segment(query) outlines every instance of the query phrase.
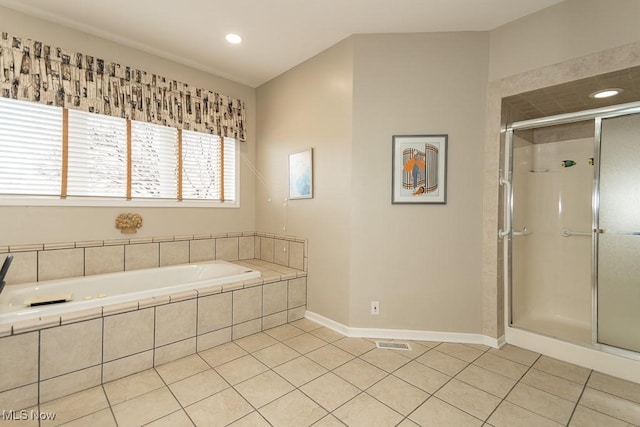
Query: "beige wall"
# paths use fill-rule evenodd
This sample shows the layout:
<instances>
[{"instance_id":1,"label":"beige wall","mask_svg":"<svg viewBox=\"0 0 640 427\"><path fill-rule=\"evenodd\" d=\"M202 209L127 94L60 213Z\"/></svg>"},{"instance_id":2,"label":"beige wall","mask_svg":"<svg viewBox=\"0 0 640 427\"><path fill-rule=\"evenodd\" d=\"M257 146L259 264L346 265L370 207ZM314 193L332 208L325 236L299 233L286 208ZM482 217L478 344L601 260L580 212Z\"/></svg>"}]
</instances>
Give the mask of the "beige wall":
<instances>
[{"instance_id":1,"label":"beige wall","mask_svg":"<svg viewBox=\"0 0 640 427\"><path fill-rule=\"evenodd\" d=\"M110 239L118 238L122 236L114 227L115 218L120 212L131 211L142 213L144 224L135 237L142 237L254 230L255 224L255 181L249 169L244 165L241 170L240 209L208 208L150 208L18 207L0 207L0 244L36 243ZM223 94L245 100L247 107L248 142L241 144L241 152L253 161L255 157L255 90L249 87L99 38L0 7L0 31L53 44L58 46L112 60Z\"/></svg>"},{"instance_id":2,"label":"beige wall","mask_svg":"<svg viewBox=\"0 0 640 427\"><path fill-rule=\"evenodd\" d=\"M257 108L259 112L257 120L257 143L258 170L264 177L264 183L257 184L256 215L257 231L300 236L309 238L308 295L308 309L347 325L349 313L350 228L352 159L351 154L352 118L353 42L349 37L344 41L267 83L257 88ZM288 154L310 147L314 147L314 199L292 200L284 206L288 193Z\"/></svg>"},{"instance_id":3,"label":"beige wall","mask_svg":"<svg viewBox=\"0 0 640 427\"><path fill-rule=\"evenodd\" d=\"M617 0L613 1L591 0L566 0L556 5L509 23L490 32L491 43L489 80L494 80L550 65L637 41L640 37L640 0Z\"/></svg>"},{"instance_id":4,"label":"beige wall","mask_svg":"<svg viewBox=\"0 0 640 427\"><path fill-rule=\"evenodd\" d=\"M258 189L257 212L257 230L281 233L285 215L283 203L287 188L287 154L308 146L315 147L315 195L313 200L290 201L286 210L287 234L309 237L309 310L352 327L372 327L461 332L480 332L481 314L480 254L481 250L481 193L468 184L481 177L482 137L484 130L484 99L487 77L488 37L486 33L454 33L450 34L360 35L352 37L257 89L258 119L258 165L268 186ZM449 133L449 201L447 205L415 206L391 205L391 137L395 134L424 134ZM380 301L381 314L375 318L369 314L371 300ZM459 269L459 260L464 260L467 269Z\"/></svg>"},{"instance_id":5,"label":"beige wall","mask_svg":"<svg viewBox=\"0 0 640 427\"><path fill-rule=\"evenodd\" d=\"M350 326L475 333L480 332L481 316L481 288L480 271L482 196L478 185L482 172L482 142L487 74L488 34L471 32L380 35L360 35L355 37L353 153L352 165L350 313ZM449 134L447 205L391 205L392 135L413 135L418 134ZM369 306L372 300L380 301L380 316L371 316Z\"/></svg>"}]
</instances>

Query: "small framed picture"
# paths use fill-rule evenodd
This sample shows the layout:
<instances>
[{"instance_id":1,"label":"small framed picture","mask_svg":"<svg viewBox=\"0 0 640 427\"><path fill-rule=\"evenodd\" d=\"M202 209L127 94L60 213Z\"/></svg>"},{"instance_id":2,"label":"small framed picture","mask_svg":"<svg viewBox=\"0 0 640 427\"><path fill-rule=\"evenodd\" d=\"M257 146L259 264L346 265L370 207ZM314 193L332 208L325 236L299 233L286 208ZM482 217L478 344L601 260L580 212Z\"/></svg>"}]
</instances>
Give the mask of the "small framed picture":
<instances>
[{"instance_id":1,"label":"small framed picture","mask_svg":"<svg viewBox=\"0 0 640 427\"><path fill-rule=\"evenodd\" d=\"M313 197L313 149L310 148L299 152L293 153L289 155L289 199L305 199Z\"/></svg>"},{"instance_id":2,"label":"small framed picture","mask_svg":"<svg viewBox=\"0 0 640 427\"><path fill-rule=\"evenodd\" d=\"M420 204L429 203L446 204L447 150L448 135L394 135L393 139L392 160L392 204Z\"/></svg>"}]
</instances>

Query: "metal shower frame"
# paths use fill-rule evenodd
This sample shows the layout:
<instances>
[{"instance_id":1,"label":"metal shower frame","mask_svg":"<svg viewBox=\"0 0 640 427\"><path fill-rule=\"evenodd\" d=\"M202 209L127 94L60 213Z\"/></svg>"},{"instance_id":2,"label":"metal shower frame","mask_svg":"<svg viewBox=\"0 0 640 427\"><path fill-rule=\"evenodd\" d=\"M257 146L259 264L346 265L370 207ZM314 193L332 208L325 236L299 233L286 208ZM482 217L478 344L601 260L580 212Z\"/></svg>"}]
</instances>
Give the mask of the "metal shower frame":
<instances>
[{"instance_id":1,"label":"metal shower frame","mask_svg":"<svg viewBox=\"0 0 640 427\"><path fill-rule=\"evenodd\" d=\"M598 342L598 321L597 317L598 309L598 235L604 231L599 229L599 204L601 124L604 119L640 113L640 102L633 102L606 107L516 122L507 125L503 131L505 135L504 144L504 162L502 172L499 179L499 185L503 187L503 228L498 231L498 239L503 241L503 267L504 289L506 296L507 305L506 315L507 327L519 328L513 324L512 301L512 274L511 241L514 235L518 235L523 232L512 230L513 204L512 174L513 158L512 152L514 131L532 129L550 126L593 120L595 128L594 137L594 172L592 192L592 227L591 231L592 241L591 293L592 297L592 334L591 348L635 359L640 361L640 354L633 351L607 345ZM531 331L541 335L539 332Z\"/></svg>"}]
</instances>

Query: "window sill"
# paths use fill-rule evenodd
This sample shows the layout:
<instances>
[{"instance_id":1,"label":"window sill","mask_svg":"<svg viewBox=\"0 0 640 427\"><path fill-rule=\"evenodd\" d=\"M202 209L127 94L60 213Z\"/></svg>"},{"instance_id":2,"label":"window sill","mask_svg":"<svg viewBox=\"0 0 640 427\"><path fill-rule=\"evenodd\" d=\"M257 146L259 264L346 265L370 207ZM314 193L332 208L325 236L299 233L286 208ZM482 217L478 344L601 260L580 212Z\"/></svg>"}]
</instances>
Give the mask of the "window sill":
<instances>
[{"instance_id":1,"label":"window sill","mask_svg":"<svg viewBox=\"0 0 640 427\"><path fill-rule=\"evenodd\" d=\"M226 202L199 200L185 200L181 201L166 199L135 199L127 200L116 198L69 197L65 199L52 196L30 196L26 197L0 196L0 204L4 206L40 206L63 207L160 207L183 208L240 208L239 201L230 202Z\"/></svg>"}]
</instances>

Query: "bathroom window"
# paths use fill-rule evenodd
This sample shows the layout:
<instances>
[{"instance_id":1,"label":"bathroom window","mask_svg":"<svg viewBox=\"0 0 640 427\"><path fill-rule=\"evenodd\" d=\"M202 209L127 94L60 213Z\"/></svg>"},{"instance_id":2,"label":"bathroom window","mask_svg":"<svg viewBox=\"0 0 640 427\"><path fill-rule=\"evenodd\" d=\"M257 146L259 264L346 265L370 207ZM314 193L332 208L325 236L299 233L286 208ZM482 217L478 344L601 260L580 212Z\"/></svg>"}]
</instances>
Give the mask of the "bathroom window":
<instances>
[{"instance_id":1,"label":"bathroom window","mask_svg":"<svg viewBox=\"0 0 640 427\"><path fill-rule=\"evenodd\" d=\"M7 204L66 205L216 206L237 206L237 151L234 139L147 123L26 102L0 98L0 193Z\"/></svg>"},{"instance_id":2,"label":"bathroom window","mask_svg":"<svg viewBox=\"0 0 640 427\"><path fill-rule=\"evenodd\" d=\"M66 196L100 197L126 197L127 181L127 161L126 120L107 116L86 113L74 110L68 110L68 160Z\"/></svg>"},{"instance_id":3,"label":"bathroom window","mask_svg":"<svg viewBox=\"0 0 640 427\"><path fill-rule=\"evenodd\" d=\"M235 140L226 138L222 142L219 136L189 131L182 131L182 198L195 200L212 198L231 202L235 201L235 184L236 180L235 165L236 159Z\"/></svg>"},{"instance_id":4,"label":"bathroom window","mask_svg":"<svg viewBox=\"0 0 640 427\"><path fill-rule=\"evenodd\" d=\"M164 198L169 199L178 197L178 129L135 121L131 121L131 140L132 152L131 167L132 171L131 186L131 197L156 198Z\"/></svg>"},{"instance_id":5,"label":"bathroom window","mask_svg":"<svg viewBox=\"0 0 640 427\"><path fill-rule=\"evenodd\" d=\"M28 102L0 99L0 157L0 191L5 195L52 196L59 195L61 187L61 166L62 136L60 130L60 124L62 120L62 109Z\"/></svg>"}]
</instances>

